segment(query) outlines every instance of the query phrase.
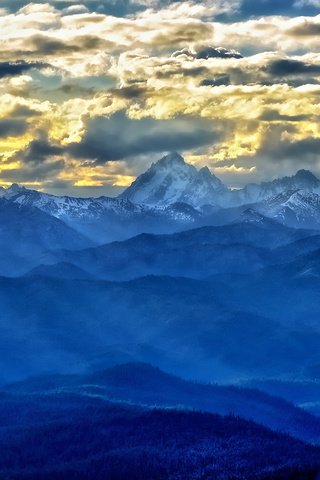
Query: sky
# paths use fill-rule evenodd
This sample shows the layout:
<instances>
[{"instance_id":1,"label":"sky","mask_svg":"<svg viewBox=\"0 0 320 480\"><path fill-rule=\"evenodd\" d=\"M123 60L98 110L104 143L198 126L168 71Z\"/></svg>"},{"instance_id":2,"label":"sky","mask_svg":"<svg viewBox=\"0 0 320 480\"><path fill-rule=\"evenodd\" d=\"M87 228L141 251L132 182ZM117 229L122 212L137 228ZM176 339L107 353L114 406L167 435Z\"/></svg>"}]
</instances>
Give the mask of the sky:
<instances>
[{"instance_id":1,"label":"sky","mask_svg":"<svg viewBox=\"0 0 320 480\"><path fill-rule=\"evenodd\" d=\"M320 176L320 0L116 0L56 1L31 3L21 0L0 0L0 185L7 187L13 183L53 193L83 196L116 195L155 161L170 151L178 151L190 162L200 167L206 165L229 186L237 188L245 184L293 174L300 168L307 168Z\"/></svg>"}]
</instances>

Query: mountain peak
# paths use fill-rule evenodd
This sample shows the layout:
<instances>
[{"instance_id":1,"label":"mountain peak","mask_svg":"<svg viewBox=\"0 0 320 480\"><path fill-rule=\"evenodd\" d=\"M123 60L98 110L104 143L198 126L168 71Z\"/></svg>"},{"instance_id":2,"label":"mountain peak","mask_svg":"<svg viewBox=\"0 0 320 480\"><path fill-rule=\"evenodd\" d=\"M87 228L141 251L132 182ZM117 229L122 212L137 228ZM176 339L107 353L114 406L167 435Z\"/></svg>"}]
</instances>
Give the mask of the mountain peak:
<instances>
[{"instance_id":1,"label":"mountain peak","mask_svg":"<svg viewBox=\"0 0 320 480\"><path fill-rule=\"evenodd\" d=\"M129 188L122 193L119 197L128 199L135 203L144 204L154 206L158 205L162 206L167 206L177 203L185 203L197 208L207 205L216 205L220 200L219 196L228 190L221 181L211 173L208 167L204 167L199 170L193 165L185 162L184 158L177 152L172 152L162 158L157 162L152 164L150 168L136 179Z\"/></svg>"},{"instance_id":2,"label":"mountain peak","mask_svg":"<svg viewBox=\"0 0 320 480\"><path fill-rule=\"evenodd\" d=\"M26 191L26 188L16 183L13 183L12 185L7 188L1 190L1 196L6 198L9 199L10 199L20 194L21 193Z\"/></svg>"},{"instance_id":3,"label":"mountain peak","mask_svg":"<svg viewBox=\"0 0 320 480\"><path fill-rule=\"evenodd\" d=\"M302 169L298 170L294 177L300 180L301 181L306 181L320 183L318 178L310 171L305 169Z\"/></svg>"},{"instance_id":4,"label":"mountain peak","mask_svg":"<svg viewBox=\"0 0 320 480\"><path fill-rule=\"evenodd\" d=\"M153 163L153 167L163 167L167 168L168 167L172 167L176 165L186 165L184 158L177 152L172 152L163 157L155 163Z\"/></svg>"},{"instance_id":5,"label":"mountain peak","mask_svg":"<svg viewBox=\"0 0 320 480\"><path fill-rule=\"evenodd\" d=\"M8 190L12 192L21 191L19 190L23 190L26 188L16 183L13 183L9 188L8 186Z\"/></svg>"},{"instance_id":6,"label":"mountain peak","mask_svg":"<svg viewBox=\"0 0 320 480\"><path fill-rule=\"evenodd\" d=\"M245 223L254 223L261 224L265 222L266 221L266 217L261 214L257 211L252 208L247 208L241 215L241 221Z\"/></svg>"},{"instance_id":7,"label":"mountain peak","mask_svg":"<svg viewBox=\"0 0 320 480\"><path fill-rule=\"evenodd\" d=\"M208 175L212 176L212 174L210 170L207 166L202 167L199 171L199 173L205 175L205 176Z\"/></svg>"}]
</instances>

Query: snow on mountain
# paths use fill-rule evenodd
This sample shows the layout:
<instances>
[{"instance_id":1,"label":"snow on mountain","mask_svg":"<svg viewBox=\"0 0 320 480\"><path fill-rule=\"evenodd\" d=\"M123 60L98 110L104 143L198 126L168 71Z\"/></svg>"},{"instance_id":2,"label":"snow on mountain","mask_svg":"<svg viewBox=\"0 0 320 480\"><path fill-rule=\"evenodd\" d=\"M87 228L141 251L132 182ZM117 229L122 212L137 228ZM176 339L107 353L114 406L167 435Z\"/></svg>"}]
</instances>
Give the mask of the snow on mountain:
<instances>
[{"instance_id":1,"label":"snow on mountain","mask_svg":"<svg viewBox=\"0 0 320 480\"><path fill-rule=\"evenodd\" d=\"M112 198L104 196L96 198L80 198L65 196L57 196L41 192L34 190L30 190L16 184L12 184L9 188L0 191L0 197L10 200L22 205L36 207L57 218L67 221L71 219L79 220L85 218L97 219L109 214L128 216L135 214L140 214L166 216L176 219L190 220L200 214L189 203L180 201L168 203L168 206L164 205L156 205L152 208L138 203L134 203L126 198Z\"/></svg>"},{"instance_id":2,"label":"snow on mountain","mask_svg":"<svg viewBox=\"0 0 320 480\"><path fill-rule=\"evenodd\" d=\"M240 190L230 190L206 167L199 169L185 162L182 156L177 153L170 153L152 165L146 172L141 175L117 198L102 197L96 198L78 198L66 196L56 196L25 188L15 184L6 189L0 188L0 197L28 207L35 207L61 220L98 243L115 240L120 240L142 232L166 233L175 229L198 223L214 222L214 215L221 217L218 223L224 224L231 221L228 210L244 211L248 206L253 208L249 218L247 213L243 221L252 221L253 217L252 211L287 225L295 227L320 228L320 180L307 170L299 170L295 175L257 184L250 184Z\"/></svg>"},{"instance_id":3,"label":"snow on mountain","mask_svg":"<svg viewBox=\"0 0 320 480\"><path fill-rule=\"evenodd\" d=\"M0 196L20 204L39 208L41 210L63 220L77 219L81 219L82 217L95 219L101 216L107 212L117 214L127 214L141 212L143 207L133 204L126 200L116 199L103 196L98 198L80 198L65 196L57 196L33 190L27 189L16 184L14 184L7 189L0 192Z\"/></svg>"},{"instance_id":4,"label":"snow on mountain","mask_svg":"<svg viewBox=\"0 0 320 480\"><path fill-rule=\"evenodd\" d=\"M310 228L320 227L320 195L306 190L287 191L284 191L262 202L258 207L259 212L288 226Z\"/></svg>"},{"instance_id":5,"label":"snow on mountain","mask_svg":"<svg viewBox=\"0 0 320 480\"><path fill-rule=\"evenodd\" d=\"M171 153L152 165L148 170L137 178L118 198L127 199L135 203L153 206L167 206L177 202L188 204L204 212L207 205L224 208L260 203L285 192L301 191L320 194L320 180L307 170L299 170L295 175L257 184L249 184L242 189L236 190L229 189L206 167L199 170L194 166L185 162L182 156L176 153Z\"/></svg>"},{"instance_id":6,"label":"snow on mountain","mask_svg":"<svg viewBox=\"0 0 320 480\"><path fill-rule=\"evenodd\" d=\"M228 192L227 187L206 167L199 170L192 165L185 162L182 156L177 153L171 153L157 162L152 164L150 168L136 179L119 197L133 202L153 206L169 205L179 202L185 203L197 208L206 205L219 205L221 202L221 197Z\"/></svg>"},{"instance_id":7,"label":"snow on mountain","mask_svg":"<svg viewBox=\"0 0 320 480\"><path fill-rule=\"evenodd\" d=\"M290 177L284 177L268 182L263 182L260 184L249 184L242 189L233 192L233 199L232 203L239 204L247 204L260 202L273 197L284 192L290 192L299 190L303 190L307 192L311 192L320 193L320 180L309 171L305 170L299 170L296 174Z\"/></svg>"},{"instance_id":8,"label":"snow on mountain","mask_svg":"<svg viewBox=\"0 0 320 480\"><path fill-rule=\"evenodd\" d=\"M129 199L103 197L97 198L79 198L64 196L57 196L25 188L14 183L11 187L0 191L0 197L22 206L36 208L62 221L95 242L100 243L124 239L142 232L153 232L158 233L170 231L194 223L201 214L189 204L178 202L171 204L152 207L133 203Z\"/></svg>"}]
</instances>

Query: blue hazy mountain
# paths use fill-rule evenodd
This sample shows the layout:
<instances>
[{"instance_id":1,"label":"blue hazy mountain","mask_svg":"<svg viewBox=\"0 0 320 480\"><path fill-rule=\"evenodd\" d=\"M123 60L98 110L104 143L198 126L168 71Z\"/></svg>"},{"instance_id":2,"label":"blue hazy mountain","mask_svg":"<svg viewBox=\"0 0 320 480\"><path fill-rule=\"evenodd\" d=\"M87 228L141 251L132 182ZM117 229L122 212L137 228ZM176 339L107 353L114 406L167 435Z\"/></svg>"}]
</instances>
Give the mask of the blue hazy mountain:
<instances>
[{"instance_id":1,"label":"blue hazy mountain","mask_svg":"<svg viewBox=\"0 0 320 480\"><path fill-rule=\"evenodd\" d=\"M124 402L140 405L177 408L192 409L225 415L234 415L251 420L275 430L285 432L303 440L315 443L320 443L320 419L310 414L279 397L269 395L257 390L212 384L202 384L184 380L176 376L165 373L159 369L143 363L132 363L117 366L101 371L83 375L56 375L35 377L22 382L5 386L2 390L15 394L44 394L48 395L57 392L68 394L97 395L110 401Z\"/></svg>"},{"instance_id":2,"label":"blue hazy mountain","mask_svg":"<svg viewBox=\"0 0 320 480\"><path fill-rule=\"evenodd\" d=\"M1 351L2 381L8 381L48 371L73 373L126 361L142 361L151 363L182 376L207 381L232 382L242 378L293 378L307 378L319 363L320 332L317 323L320 313L318 298L319 279L285 279L268 273L264 275L232 277L228 276L206 282L172 277L146 277L130 282L108 282L88 280L68 280L33 276L16 279L0 279L0 299L2 307L0 347Z\"/></svg>"},{"instance_id":3,"label":"blue hazy mountain","mask_svg":"<svg viewBox=\"0 0 320 480\"><path fill-rule=\"evenodd\" d=\"M42 254L50 249L63 248L80 249L93 244L90 240L77 232L60 220L47 214L36 208L17 204L0 198L0 270L1 274L12 275L20 274L26 271L33 265L37 265Z\"/></svg>"},{"instance_id":4,"label":"blue hazy mountain","mask_svg":"<svg viewBox=\"0 0 320 480\"><path fill-rule=\"evenodd\" d=\"M216 227L203 227L169 235L162 235L142 234L126 241L113 243L80 251L55 251L42 258L43 262L49 265L40 267L43 275L52 276L52 270L58 268L49 264L56 264L62 262L70 264L98 278L113 280L127 280L146 275L159 275L182 276L202 279L212 275L226 273L247 274L277 263L282 259L282 252L279 247L288 245L302 239L312 238L315 232L288 228L251 210L246 210L236 222L228 225Z\"/></svg>"},{"instance_id":5,"label":"blue hazy mountain","mask_svg":"<svg viewBox=\"0 0 320 480\"><path fill-rule=\"evenodd\" d=\"M0 381L7 392L0 395L1 442L0 477L16 479L97 479L103 470L113 480L149 478L162 479L206 478L258 480L316 480L319 451L293 439L265 429L257 423L310 442L319 443L319 419L319 415L320 346L320 292L319 180L308 171L299 171L296 175L235 191L229 190L206 168L198 170L175 154L160 160L120 198L80 199L54 196L14 186L1 190L0 207L0 352ZM212 413L239 415L243 419L218 417ZM4 383L21 381L31 376L38 377L5 388ZM191 409L206 411L200 415ZM253 387L237 388L231 384Z\"/></svg>"},{"instance_id":6,"label":"blue hazy mountain","mask_svg":"<svg viewBox=\"0 0 320 480\"><path fill-rule=\"evenodd\" d=\"M320 380L319 376L320 370L320 364L310 369L309 374L312 379L305 379L301 380L295 379L291 380L287 379L252 379L254 380L240 382L240 384L249 388L257 388L269 393L271 395L279 396L292 402L296 405L320 417Z\"/></svg>"}]
</instances>

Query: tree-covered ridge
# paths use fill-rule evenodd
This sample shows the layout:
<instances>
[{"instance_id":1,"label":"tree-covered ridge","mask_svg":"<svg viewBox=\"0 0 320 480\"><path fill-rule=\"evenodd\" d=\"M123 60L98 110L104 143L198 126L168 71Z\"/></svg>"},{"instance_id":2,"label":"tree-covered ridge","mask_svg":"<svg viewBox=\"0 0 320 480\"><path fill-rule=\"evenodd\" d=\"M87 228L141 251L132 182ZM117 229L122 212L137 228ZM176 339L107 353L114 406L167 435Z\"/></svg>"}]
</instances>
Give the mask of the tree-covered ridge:
<instances>
[{"instance_id":1,"label":"tree-covered ridge","mask_svg":"<svg viewBox=\"0 0 320 480\"><path fill-rule=\"evenodd\" d=\"M207 479L224 480L315 480L320 464L320 449L307 445L302 442L233 416L222 416L198 412L184 411L173 409L149 409L121 404L113 404L95 397L57 394L53 395L14 396L3 395L1 399L0 460L0 477L7 480L87 480L91 479L100 480L139 480L143 478L150 480L203 480Z\"/></svg>"}]
</instances>

